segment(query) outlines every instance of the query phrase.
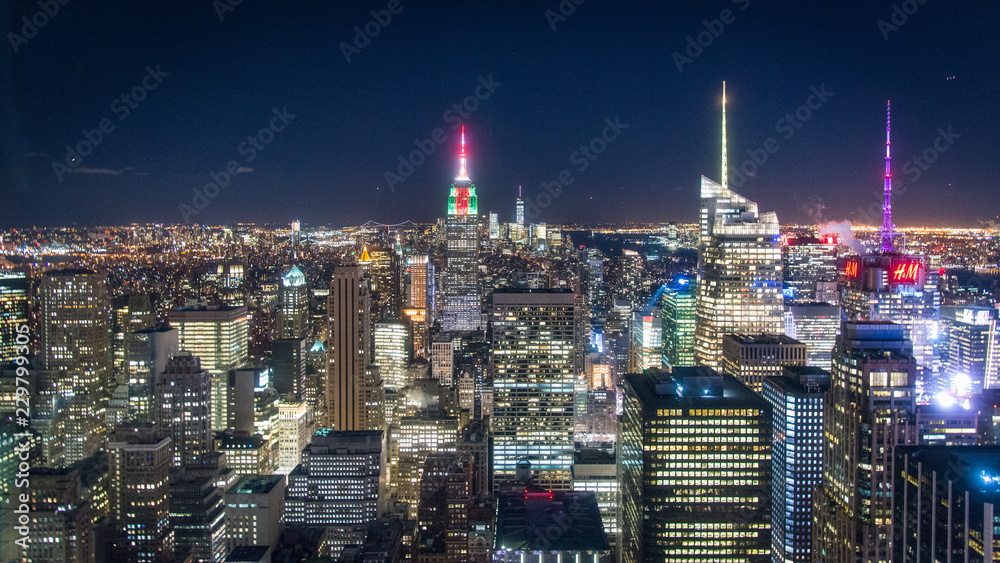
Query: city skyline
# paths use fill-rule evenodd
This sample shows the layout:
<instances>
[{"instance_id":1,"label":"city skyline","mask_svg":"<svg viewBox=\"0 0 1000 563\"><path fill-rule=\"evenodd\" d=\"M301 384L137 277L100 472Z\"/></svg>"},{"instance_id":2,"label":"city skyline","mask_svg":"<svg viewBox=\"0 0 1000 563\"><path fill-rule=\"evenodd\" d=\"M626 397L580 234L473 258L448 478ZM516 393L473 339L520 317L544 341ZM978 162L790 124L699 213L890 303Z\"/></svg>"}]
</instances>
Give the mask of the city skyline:
<instances>
[{"instance_id":1,"label":"city skyline","mask_svg":"<svg viewBox=\"0 0 1000 563\"><path fill-rule=\"evenodd\" d=\"M916 12L895 14L893 4L864 6L848 13L829 7L766 7L742 0L711 7L608 6L597 3L460 5L421 9L408 3L338 7L179 7L120 11L64 7L28 40L13 39L0 61L13 81L4 116L17 126L0 139L0 175L19 204L0 219L11 227L143 223L303 222L310 224L429 222L445 213L440 198L452 175L458 124L468 125L471 174L480 186L480 207L509 221L520 185L530 206L566 170L571 183L532 219L549 223L690 221L696 216L698 176L717 167L718 83L728 82L731 187L776 213L783 224L834 220L876 225L880 172L878 128L886 98L895 105L896 213L900 226L976 226L999 215L990 204L967 211L975 201L989 202L996 163L990 157L997 111L981 94L995 90L997 77L980 66L997 55L986 34L999 15L995 6L917 4ZM198 210L193 188L203 189L215 176L225 185ZM67 144L77 148L86 141L98 146L67 165ZM11 6L10 22L34 14L36 4ZM67 48L80 42L106 58L76 55ZM452 28L487 41L457 41ZM113 17L131 24L100 32ZM414 151L410 172L399 163ZM775 25L784 33L760 36ZM599 148L586 157L581 145Z\"/></svg>"}]
</instances>

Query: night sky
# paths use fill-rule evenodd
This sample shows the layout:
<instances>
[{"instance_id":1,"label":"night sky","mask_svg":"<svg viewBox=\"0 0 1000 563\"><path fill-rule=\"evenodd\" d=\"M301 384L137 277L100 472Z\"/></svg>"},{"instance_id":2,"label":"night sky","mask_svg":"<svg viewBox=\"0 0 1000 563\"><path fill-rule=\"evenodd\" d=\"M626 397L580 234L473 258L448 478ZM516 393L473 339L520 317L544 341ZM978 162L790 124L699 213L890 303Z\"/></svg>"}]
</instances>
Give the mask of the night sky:
<instances>
[{"instance_id":1,"label":"night sky","mask_svg":"<svg viewBox=\"0 0 1000 563\"><path fill-rule=\"evenodd\" d=\"M937 0L763 3L759 0L621 2L601 0L451 2L422 0L334 2L207 0L167 2L68 2L49 17L37 1L4 1L0 11L6 41L0 52L0 181L4 202L0 227L249 221L341 226L369 221L431 221L444 214L449 185L457 172L457 124L465 122L471 176L478 189L480 213L494 211L511 221L518 184L529 201L537 201L544 182L572 179L535 219L548 222L697 221L699 175L720 179L721 81L727 81L730 183L752 150L768 159L736 189L788 223L835 219L877 223L882 181L886 99L892 99L894 170L901 193L893 200L896 224L975 226L1000 214L997 92L1000 88L1000 2ZM418 145L434 150L400 182L387 178ZM199 202L194 194L228 167L233 172L227 186ZM67 166L67 145L87 147L100 134L96 148ZM784 115L798 111L809 118L791 128ZM578 152L582 145L604 150L591 159ZM909 159L924 154L935 161L922 167ZM24 16L45 25L24 31ZM462 119L454 104L475 108ZM375 36L355 39L367 27Z\"/></svg>"}]
</instances>

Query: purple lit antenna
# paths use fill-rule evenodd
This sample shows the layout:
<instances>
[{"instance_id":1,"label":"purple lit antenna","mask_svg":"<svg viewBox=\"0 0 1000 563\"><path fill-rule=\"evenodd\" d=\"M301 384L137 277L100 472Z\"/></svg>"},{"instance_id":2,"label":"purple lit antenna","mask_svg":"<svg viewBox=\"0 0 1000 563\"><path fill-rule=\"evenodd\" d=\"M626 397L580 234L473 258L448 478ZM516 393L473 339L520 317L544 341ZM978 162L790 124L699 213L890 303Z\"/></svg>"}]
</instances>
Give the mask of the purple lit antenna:
<instances>
[{"instance_id":1,"label":"purple lit antenna","mask_svg":"<svg viewBox=\"0 0 1000 563\"><path fill-rule=\"evenodd\" d=\"M882 231L881 232L881 251L884 253L890 253L895 251L895 234L892 223L891 195L892 189L891 159L890 138L890 101L887 101L887 118L886 141L885 171L884 182L884 204L883 208L884 214Z\"/></svg>"}]
</instances>

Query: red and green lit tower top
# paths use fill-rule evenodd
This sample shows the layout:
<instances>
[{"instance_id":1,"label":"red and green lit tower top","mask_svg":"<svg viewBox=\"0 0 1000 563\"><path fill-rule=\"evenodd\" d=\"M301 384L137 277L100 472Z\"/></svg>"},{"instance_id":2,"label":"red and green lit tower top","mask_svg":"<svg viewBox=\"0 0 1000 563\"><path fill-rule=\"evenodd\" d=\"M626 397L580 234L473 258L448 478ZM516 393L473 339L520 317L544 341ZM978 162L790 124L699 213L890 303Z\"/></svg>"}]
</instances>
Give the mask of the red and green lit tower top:
<instances>
[{"instance_id":1,"label":"red and green lit tower top","mask_svg":"<svg viewBox=\"0 0 1000 563\"><path fill-rule=\"evenodd\" d=\"M451 187L448 202L448 215L478 215L478 201L475 189L467 172L464 125L461 130L460 163L459 173Z\"/></svg>"}]
</instances>

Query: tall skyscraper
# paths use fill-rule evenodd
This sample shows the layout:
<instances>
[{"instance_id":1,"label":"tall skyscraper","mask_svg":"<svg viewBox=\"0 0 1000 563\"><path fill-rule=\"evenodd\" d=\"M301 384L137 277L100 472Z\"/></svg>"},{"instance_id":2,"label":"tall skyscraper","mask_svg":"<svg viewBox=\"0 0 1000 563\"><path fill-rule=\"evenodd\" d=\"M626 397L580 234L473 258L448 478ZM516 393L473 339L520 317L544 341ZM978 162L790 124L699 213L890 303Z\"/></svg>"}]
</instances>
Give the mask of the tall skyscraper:
<instances>
[{"instance_id":1,"label":"tall skyscraper","mask_svg":"<svg viewBox=\"0 0 1000 563\"><path fill-rule=\"evenodd\" d=\"M695 366L694 348L695 344L696 310L697 296L695 285L686 278L680 278L664 290L661 300L662 318L662 344L663 348L662 365L667 367L680 366Z\"/></svg>"},{"instance_id":2,"label":"tall skyscraper","mask_svg":"<svg viewBox=\"0 0 1000 563\"><path fill-rule=\"evenodd\" d=\"M912 352L918 364L918 380L924 388L933 392L939 390L942 382L934 381L933 377L938 369L935 339L940 316L940 294L937 288L939 272L929 269L925 257L904 253L900 239L892 222L891 209L891 179L890 122L887 106L887 117L884 189L884 217L880 236L881 244L878 252L852 256L846 259L843 274L847 282L841 293L841 305L847 318L853 320L889 321L903 325L906 330L906 337L912 344Z\"/></svg>"},{"instance_id":3,"label":"tall skyscraper","mask_svg":"<svg viewBox=\"0 0 1000 563\"><path fill-rule=\"evenodd\" d=\"M212 381L213 415L213 431L222 431L226 429L228 416L228 370L245 367L249 360L249 315L245 306L197 304L180 308L169 313L170 325L177 327L179 349L199 357L202 368L208 371Z\"/></svg>"},{"instance_id":4,"label":"tall skyscraper","mask_svg":"<svg viewBox=\"0 0 1000 563\"><path fill-rule=\"evenodd\" d=\"M710 367L675 367L671 374L631 374L624 377L623 415L619 417L618 448L618 549L620 562L659 561L742 561L760 563L771 562L771 409L767 403L730 375L720 375Z\"/></svg>"},{"instance_id":5,"label":"tall skyscraper","mask_svg":"<svg viewBox=\"0 0 1000 563\"><path fill-rule=\"evenodd\" d=\"M211 385L208 372L201 368L200 360L188 353L175 356L168 362L163 373L158 375L155 387L155 418L158 430L171 439L172 466L176 468L200 465L203 455L212 451Z\"/></svg>"},{"instance_id":6,"label":"tall skyscraper","mask_svg":"<svg viewBox=\"0 0 1000 563\"><path fill-rule=\"evenodd\" d=\"M890 561L892 553L893 485L896 446L916 445L915 400L916 362L912 352L912 345L904 336L904 327L893 323L872 321L858 322L845 321L834 350L831 383L824 402L823 480L814 495L814 539L812 549L814 561Z\"/></svg>"},{"instance_id":7,"label":"tall skyscraper","mask_svg":"<svg viewBox=\"0 0 1000 563\"><path fill-rule=\"evenodd\" d=\"M0 270L0 362L6 362L12 360L17 356L17 328L28 323L29 298L28 293L28 281L25 273L8 270Z\"/></svg>"},{"instance_id":8,"label":"tall skyscraper","mask_svg":"<svg viewBox=\"0 0 1000 563\"><path fill-rule=\"evenodd\" d=\"M819 238L810 236L790 237L785 239L782 247L783 265L783 283L786 297L799 301L813 301L818 299L816 291L818 282L836 281L837 269L836 265L838 242L836 235L823 235Z\"/></svg>"},{"instance_id":9,"label":"tall skyscraper","mask_svg":"<svg viewBox=\"0 0 1000 563\"><path fill-rule=\"evenodd\" d=\"M113 560L148 563L170 563L173 559L173 532L169 520L169 481L171 458L168 438L162 437L152 424L120 426L109 437L107 448L109 453L109 478L110 520L115 534L115 544L112 549Z\"/></svg>"},{"instance_id":10,"label":"tall skyscraper","mask_svg":"<svg viewBox=\"0 0 1000 563\"><path fill-rule=\"evenodd\" d=\"M546 489L565 490L570 489L574 447L574 402L577 342L577 308L583 305L577 295L565 290L496 290L493 296L493 332L492 355L494 382L494 457L493 461L495 486L515 480L517 462L530 460L538 484Z\"/></svg>"},{"instance_id":11,"label":"tall skyscraper","mask_svg":"<svg viewBox=\"0 0 1000 563\"><path fill-rule=\"evenodd\" d=\"M723 161L721 185L703 176L701 180L701 198L699 268L695 360L700 366L721 367L722 336L733 333L783 333L782 263L778 220L773 212L759 214L757 204L728 189L725 132L725 92L723 98Z\"/></svg>"},{"instance_id":12,"label":"tall skyscraper","mask_svg":"<svg viewBox=\"0 0 1000 563\"><path fill-rule=\"evenodd\" d=\"M371 334L370 315L371 303L367 280L363 276L361 266L347 265L335 269L328 299L327 311L329 315L327 349L328 363L326 393L328 425L336 431L356 431L365 429L362 395L363 388L366 383L365 370L369 363Z\"/></svg>"},{"instance_id":13,"label":"tall skyscraper","mask_svg":"<svg viewBox=\"0 0 1000 563\"><path fill-rule=\"evenodd\" d=\"M332 431L325 428L314 435L311 442L302 452L302 462L288 477L288 484L285 493L285 521L288 526L305 525L338 526L367 523L380 515L380 484L383 474L383 433L379 431Z\"/></svg>"},{"instance_id":14,"label":"tall skyscraper","mask_svg":"<svg viewBox=\"0 0 1000 563\"><path fill-rule=\"evenodd\" d=\"M660 368L662 361L662 319L658 308L654 308L647 314L638 311L633 315L629 367L629 372L638 373L650 368Z\"/></svg>"},{"instance_id":15,"label":"tall skyscraper","mask_svg":"<svg viewBox=\"0 0 1000 563\"><path fill-rule=\"evenodd\" d=\"M794 302L786 306L785 317L785 335L806 345L807 365L819 367L829 370L832 364L831 355L840 328L841 316L841 309L839 305L835 305L825 302L812 302L808 303Z\"/></svg>"},{"instance_id":16,"label":"tall skyscraper","mask_svg":"<svg viewBox=\"0 0 1000 563\"><path fill-rule=\"evenodd\" d=\"M39 289L41 309L39 332L41 336L39 349L46 369L65 373L59 387L69 401L65 435L65 463L69 465L90 456L100 448L106 431L105 418L110 393L113 388L110 339L110 305L104 276L83 268L48 272L42 276Z\"/></svg>"},{"instance_id":17,"label":"tall skyscraper","mask_svg":"<svg viewBox=\"0 0 1000 563\"><path fill-rule=\"evenodd\" d=\"M134 293L129 295L119 297L113 300L112 311L113 318L112 331L113 370L116 384L127 384L129 377L128 360L127 356L136 332L156 325L156 314L153 301L148 293Z\"/></svg>"},{"instance_id":18,"label":"tall skyscraper","mask_svg":"<svg viewBox=\"0 0 1000 563\"><path fill-rule=\"evenodd\" d=\"M27 561L44 561L54 563L95 563L94 508L91 502L83 498L79 469L35 467L30 470L31 520L30 529L36 530L23 554ZM17 551L21 554L21 549L17 546Z\"/></svg>"},{"instance_id":19,"label":"tall skyscraper","mask_svg":"<svg viewBox=\"0 0 1000 563\"><path fill-rule=\"evenodd\" d=\"M784 367L782 375L764 378L762 395L772 408L773 466L771 515L772 519L772 561L782 563L811 563L813 523L813 491L822 482L824 428L823 424L824 396L830 385L830 373L819 367Z\"/></svg>"},{"instance_id":20,"label":"tall skyscraper","mask_svg":"<svg viewBox=\"0 0 1000 563\"><path fill-rule=\"evenodd\" d=\"M998 309L983 307L949 307L941 307L941 325L944 336L941 348L941 356L945 386L948 390L958 395L980 395L987 382L987 369L990 356L990 341L996 342L995 332L998 325Z\"/></svg>"},{"instance_id":21,"label":"tall skyscraper","mask_svg":"<svg viewBox=\"0 0 1000 563\"><path fill-rule=\"evenodd\" d=\"M448 202L448 212L445 218L447 264L445 274L444 316L442 327L444 331L474 331L482 328L480 273L478 261L479 241L478 199L475 187L467 174L464 126L462 130L459 173L451 187Z\"/></svg>"},{"instance_id":22,"label":"tall skyscraper","mask_svg":"<svg viewBox=\"0 0 1000 563\"><path fill-rule=\"evenodd\" d=\"M380 375L386 388L399 389L405 386L405 370L408 363L409 351L408 332L405 324L398 321L385 321L376 323L374 331L374 363L380 367Z\"/></svg>"},{"instance_id":23,"label":"tall skyscraper","mask_svg":"<svg viewBox=\"0 0 1000 563\"><path fill-rule=\"evenodd\" d=\"M309 295L304 274L297 266L293 266L290 270L281 277L279 288L278 332L277 339L289 339L306 338L309 333Z\"/></svg>"}]
</instances>

